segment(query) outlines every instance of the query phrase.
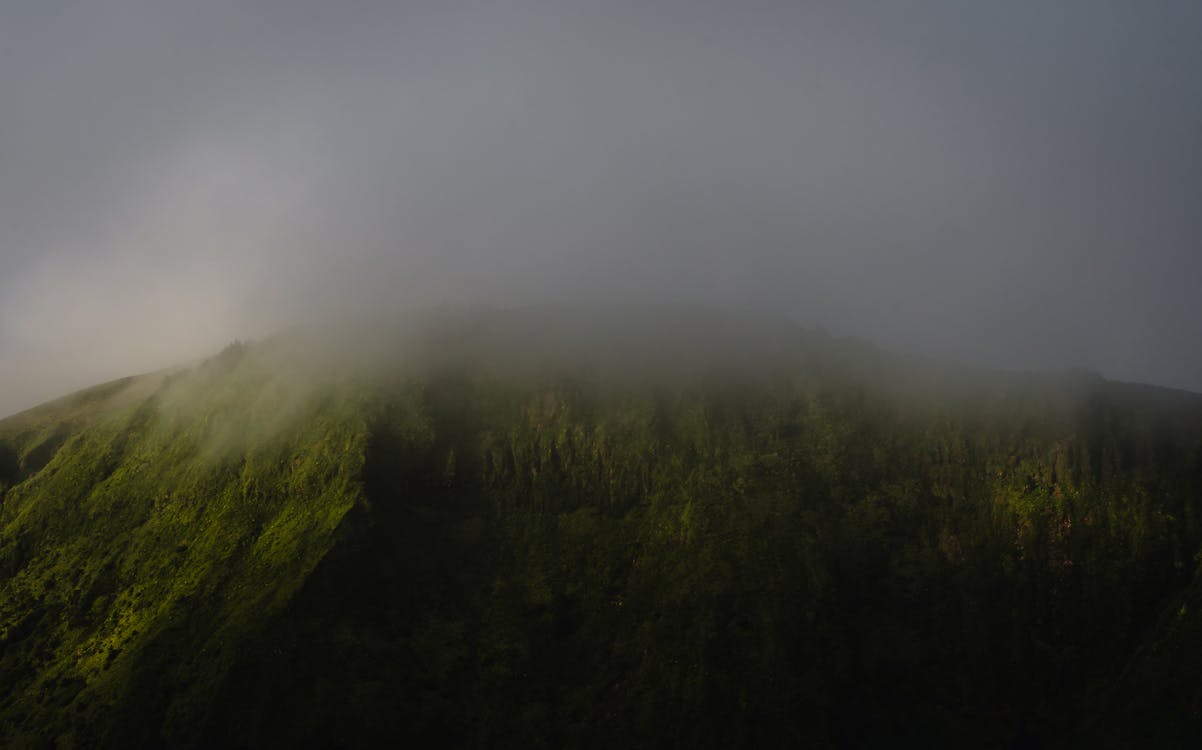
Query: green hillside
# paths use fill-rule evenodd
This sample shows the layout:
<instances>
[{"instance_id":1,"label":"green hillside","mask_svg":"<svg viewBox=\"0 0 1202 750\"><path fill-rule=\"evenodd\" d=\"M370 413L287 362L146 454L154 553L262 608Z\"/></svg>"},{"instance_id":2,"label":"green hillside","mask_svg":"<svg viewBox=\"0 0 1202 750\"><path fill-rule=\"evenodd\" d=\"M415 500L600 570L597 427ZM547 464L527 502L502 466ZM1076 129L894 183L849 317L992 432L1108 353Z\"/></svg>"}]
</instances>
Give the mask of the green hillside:
<instances>
[{"instance_id":1,"label":"green hillside","mask_svg":"<svg viewBox=\"0 0 1202 750\"><path fill-rule=\"evenodd\" d=\"M1010 375L928 363L776 322L677 307L623 311L536 309L432 314L405 326L383 323L232 347L197 367L110 383L0 422L0 746L11 747L731 746L929 744L965 746L1192 745L1202 738L1202 582L1202 395L1107 382L1088 374Z\"/></svg>"}]
</instances>

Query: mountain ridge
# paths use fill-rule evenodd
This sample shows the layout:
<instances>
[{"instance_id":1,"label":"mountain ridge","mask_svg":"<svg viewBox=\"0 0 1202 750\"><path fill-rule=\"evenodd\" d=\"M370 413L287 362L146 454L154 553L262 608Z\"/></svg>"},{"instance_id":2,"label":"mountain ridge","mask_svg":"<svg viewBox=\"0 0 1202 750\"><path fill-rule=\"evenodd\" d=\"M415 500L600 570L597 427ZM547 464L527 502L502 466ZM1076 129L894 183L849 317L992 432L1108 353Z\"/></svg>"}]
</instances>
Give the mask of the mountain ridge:
<instances>
[{"instance_id":1,"label":"mountain ridge","mask_svg":"<svg viewBox=\"0 0 1202 750\"><path fill-rule=\"evenodd\" d=\"M402 741L433 745L866 743L888 737L948 744L1110 744L1198 737L1199 682L1179 665L1199 621L1195 612L1202 547L1202 398L1075 375L964 374L805 331L773 330L751 342L751 352L789 346L751 364L743 340L682 361L679 343L736 339L749 323L690 323L688 310L638 331L628 351L608 320L585 326L547 309L461 313L413 326L397 338L349 335L316 354L302 337L235 345L194 367L103 384L0 422L0 685L0 741L13 746L360 746ZM1170 686L1180 698L1140 714L1113 708ZM561 339L575 335L578 350L600 349L598 359L562 357Z\"/></svg>"}]
</instances>

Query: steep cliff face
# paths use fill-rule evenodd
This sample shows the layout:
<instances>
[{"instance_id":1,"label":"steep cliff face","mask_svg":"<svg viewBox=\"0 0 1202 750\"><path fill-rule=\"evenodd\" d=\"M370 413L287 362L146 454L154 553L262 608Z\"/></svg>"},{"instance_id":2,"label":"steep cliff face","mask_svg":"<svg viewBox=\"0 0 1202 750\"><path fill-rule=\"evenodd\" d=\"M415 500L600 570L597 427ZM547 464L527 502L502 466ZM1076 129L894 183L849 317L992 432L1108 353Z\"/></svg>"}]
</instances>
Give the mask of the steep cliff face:
<instances>
[{"instance_id":1,"label":"steep cliff face","mask_svg":"<svg viewBox=\"0 0 1202 750\"><path fill-rule=\"evenodd\" d=\"M886 739L993 745L1198 737L1201 681L1187 668L1202 606L1196 606L1202 527L1202 397L1082 377L950 372L819 336L777 329L749 349L722 344L722 357L656 358L645 330L619 359L613 332L601 348L522 350L545 331L528 311L500 322L461 319L424 332L421 366L376 357L373 369L301 368L267 344L236 348L192 370L114 383L0 423L0 739L12 745L224 747L371 746L404 741L433 745L861 744ZM668 329L675 344L703 334L674 318ZM1142 713L1115 710L1135 697ZM739 342L747 322L727 323Z\"/></svg>"}]
</instances>

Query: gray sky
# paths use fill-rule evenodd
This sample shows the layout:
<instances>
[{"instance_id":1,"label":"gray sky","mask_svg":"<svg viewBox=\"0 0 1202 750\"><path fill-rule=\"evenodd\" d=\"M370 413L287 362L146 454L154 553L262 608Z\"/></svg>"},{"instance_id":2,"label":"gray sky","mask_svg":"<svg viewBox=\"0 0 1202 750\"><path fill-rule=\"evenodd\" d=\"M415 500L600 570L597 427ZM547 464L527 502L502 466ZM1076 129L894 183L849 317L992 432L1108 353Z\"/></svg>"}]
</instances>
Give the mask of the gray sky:
<instances>
[{"instance_id":1,"label":"gray sky","mask_svg":"<svg viewBox=\"0 0 1202 750\"><path fill-rule=\"evenodd\" d=\"M680 301L769 311L894 349L1012 368L1090 367L1110 377L1202 390L1202 9L1198 0L863 2L329 2L10 2L0 3L0 414L96 381L205 355L233 338L261 335L302 316L340 314L384 304Z\"/></svg>"}]
</instances>

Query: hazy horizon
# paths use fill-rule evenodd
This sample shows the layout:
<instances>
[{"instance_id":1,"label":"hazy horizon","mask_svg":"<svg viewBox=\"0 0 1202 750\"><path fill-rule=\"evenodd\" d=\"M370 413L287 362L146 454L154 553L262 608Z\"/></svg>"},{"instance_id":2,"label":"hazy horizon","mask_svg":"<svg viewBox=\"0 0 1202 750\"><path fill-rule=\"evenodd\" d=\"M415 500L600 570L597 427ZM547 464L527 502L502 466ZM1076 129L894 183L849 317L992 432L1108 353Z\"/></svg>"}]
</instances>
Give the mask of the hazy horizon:
<instances>
[{"instance_id":1,"label":"hazy horizon","mask_svg":"<svg viewBox=\"0 0 1202 750\"><path fill-rule=\"evenodd\" d=\"M85 4L7 3L0 15L0 417L97 382L213 354L232 339L256 338L304 320L450 304L685 303L771 314L892 350L1017 371L1086 368L1111 378L1202 392L1202 75L1202 6L1191 2L1037 2L797 3L364 3L333 6L272 2L181 5L122 1Z\"/></svg>"}]
</instances>

